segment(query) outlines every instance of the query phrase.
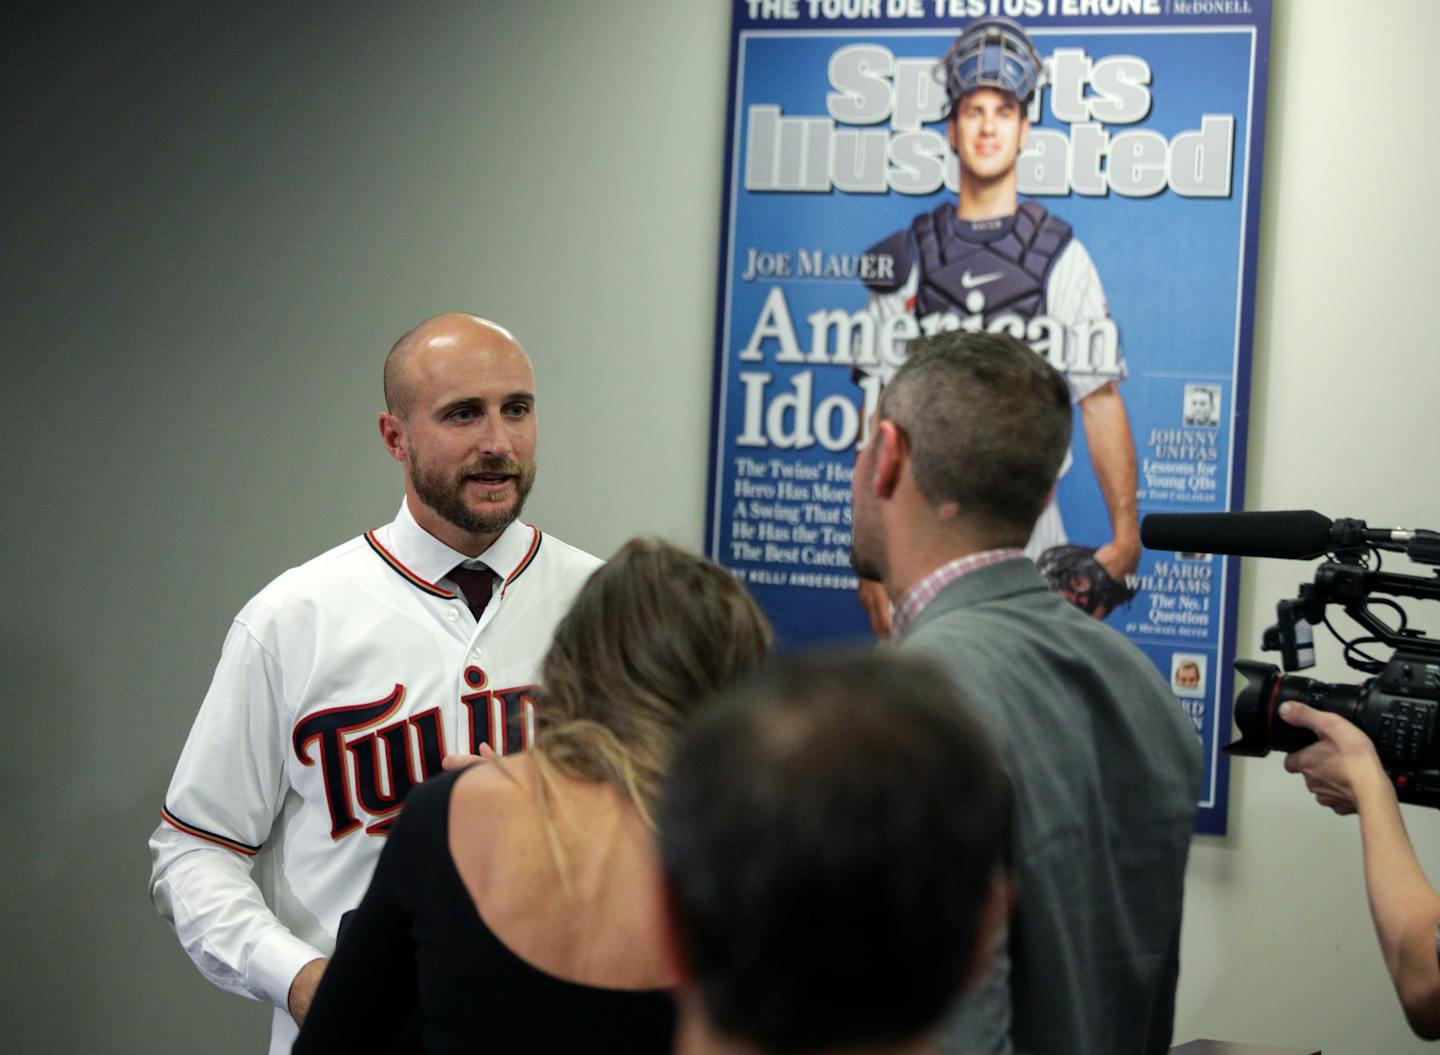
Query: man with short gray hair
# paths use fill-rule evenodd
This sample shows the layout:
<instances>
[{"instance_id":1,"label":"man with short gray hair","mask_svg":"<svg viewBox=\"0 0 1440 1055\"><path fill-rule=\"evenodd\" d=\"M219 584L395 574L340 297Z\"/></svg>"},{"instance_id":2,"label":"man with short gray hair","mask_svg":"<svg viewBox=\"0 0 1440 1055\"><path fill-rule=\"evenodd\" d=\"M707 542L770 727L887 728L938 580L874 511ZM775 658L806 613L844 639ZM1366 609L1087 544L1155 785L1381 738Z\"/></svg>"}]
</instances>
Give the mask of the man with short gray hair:
<instances>
[{"instance_id":1,"label":"man with short gray hair","mask_svg":"<svg viewBox=\"0 0 1440 1055\"><path fill-rule=\"evenodd\" d=\"M1066 382L1046 361L1009 335L953 332L911 342L909 357L884 391L855 465L853 562L859 574L881 580L895 610L894 635L903 649L929 654L944 666L998 736L1017 796L1013 833L1018 902L1007 945L978 991L963 1003L947 1035L949 1051L1085 1055L1165 1052L1173 1020L1185 864L1201 776L1200 742L1153 663L1125 638L1050 592L1022 548L1051 491L1069 441L1071 411Z\"/></svg>"}]
</instances>

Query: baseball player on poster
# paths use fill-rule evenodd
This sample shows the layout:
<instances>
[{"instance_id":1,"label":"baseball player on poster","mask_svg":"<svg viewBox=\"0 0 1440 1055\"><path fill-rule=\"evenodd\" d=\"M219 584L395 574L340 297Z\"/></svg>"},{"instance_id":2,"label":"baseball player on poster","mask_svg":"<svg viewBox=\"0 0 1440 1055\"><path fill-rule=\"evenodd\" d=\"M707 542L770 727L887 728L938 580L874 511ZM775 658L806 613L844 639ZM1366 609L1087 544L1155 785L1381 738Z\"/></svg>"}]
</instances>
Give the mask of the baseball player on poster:
<instances>
[{"instance_id":1,"label":"baseball player on poster","mask_svg":"<svg viewBox=\"0 0 1440 1055\"><path fill-rule=\"evenodd\" d=\"M1124 579L1138 568L1139 553L1136 452L1127 412L1115 381L1125 375L1117 337L1111 349L1097 351L1090 338L1074 341L1074 333L1116 334L1094 262L1068 224L1035 201L1019 202L1017 163L1029 135L1028 107L1043 75L1043 62L1021 25L1001 16L971 22L936 68L949 96L948 140L958 160L960 183L958 203L946 202L871 248L867 253L894 259L893 278L868 280L869 310L879 324L898 315L913 315L916 332L927 335L947 329L1001 327L1030 343L1046 332L1070 334L1065 348L1045 351L1066 376L1073 403L1077 404L1093 470L1110 520L1111 538L1097 549L1069 544L1054 496L1042 514L1026 547L1052 589L1101 619L1134 593ZM877 635L888 635L889 606L880 584L861 579L859 595ZM873 371L885 383L898 367L897 356L882 356ZM1098 330L1074 324L1104 320Z\"/></svg>"},{"instance_id":2,"label":"baseball player on poster","mask_svg":"<svg viewBox=\"0 0 1440 1055\"><path fill-rule=\"evenodd\" d=\"M533 372L527 355L507 330L476 316L449 312L418 325L395 345L385 363L386 410L378 417L383 443L403 470L406 496L394 520L279 576L244 606L230 627L212 683L176 767L151 844L151 897L203 975L227 991L274 1004L270 1052L288 1052L333 946L342 915L360 903L389 828L411 787L440 770L446 753L477 753L484 743L500 754L522 748L532 734L534 685L554 628L599 560L517 520L534 479L537 431Z\"/></svg>"}]
</instances>

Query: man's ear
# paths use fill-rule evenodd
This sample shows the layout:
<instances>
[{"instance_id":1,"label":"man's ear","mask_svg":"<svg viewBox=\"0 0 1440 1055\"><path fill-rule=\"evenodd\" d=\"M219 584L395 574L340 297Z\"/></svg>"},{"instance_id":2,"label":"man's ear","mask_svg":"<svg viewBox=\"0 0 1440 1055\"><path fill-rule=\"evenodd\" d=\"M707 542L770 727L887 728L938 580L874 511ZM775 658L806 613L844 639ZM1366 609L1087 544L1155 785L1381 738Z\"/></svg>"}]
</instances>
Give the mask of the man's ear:
<instances>
[{"instance_id":1,"label":"man's ear","mask_svg":"<svg viewBox=\"0 0 1440 1055\"><path fill-rule=\"evenodd\" d=\"M1030 129L1030 122L1023 109L1020 124L1019 137L1017 155L1022 154L1027 146Z\"/></svg>"},{"instance_id":2,"label":"man's ear","mask_svg":"<svg viewBox=\"0 0 1440 1055\"><path fill-rule=\"evenodd\" d=\"M875 445L873 464L873 476L870 484L877 497L887 499L893 496L903 475L904 467L909 458L908 439L897 424L890 420L880 420L870 441Z\"/></svg>"},{"instance_id":3,"label":"man's ear","mask_svg":"<svg viewBox=\"0 0 1440 1055\"><path fill-rule=\"evenodd\" d=\"M382 441L391 457L402 463L408 461L405 446L403 424L398 416L387 411L379 413L378 426Z\"/></svg>"},{"instance_id":4,"label":"man's ear","mask_svg":"<svg viewBox=\"0 0 1440 1055\"><path fill-rule=\"evenodd\" d=\"M952 104L951 113L946 122L947 138L952 152L959 154L957 125L958 121L958 106L960 101L958 99Z\"/></svg>"}]
</instances>

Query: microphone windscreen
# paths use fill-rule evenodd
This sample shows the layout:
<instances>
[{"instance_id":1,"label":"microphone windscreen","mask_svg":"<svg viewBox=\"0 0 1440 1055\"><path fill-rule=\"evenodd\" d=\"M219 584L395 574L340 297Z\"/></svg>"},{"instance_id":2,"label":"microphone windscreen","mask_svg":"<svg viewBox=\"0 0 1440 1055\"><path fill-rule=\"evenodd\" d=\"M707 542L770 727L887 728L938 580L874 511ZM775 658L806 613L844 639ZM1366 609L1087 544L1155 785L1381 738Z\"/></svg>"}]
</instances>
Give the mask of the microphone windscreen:
<instances>
[{"instance_id":1,"label":"microphone windscreen","mask_svg":"<svg viewBox=\"0 0 1440 1055\"><path fill-rule=\"evenodd\" d=\"M1331 546L1330 534L1331 520L1314 511L1250 512L1183 514L1150 514L1142 519L1140 540L1149 549L1291 559L1310 559L1325 554Z\"/></svg>"}]
</instances>

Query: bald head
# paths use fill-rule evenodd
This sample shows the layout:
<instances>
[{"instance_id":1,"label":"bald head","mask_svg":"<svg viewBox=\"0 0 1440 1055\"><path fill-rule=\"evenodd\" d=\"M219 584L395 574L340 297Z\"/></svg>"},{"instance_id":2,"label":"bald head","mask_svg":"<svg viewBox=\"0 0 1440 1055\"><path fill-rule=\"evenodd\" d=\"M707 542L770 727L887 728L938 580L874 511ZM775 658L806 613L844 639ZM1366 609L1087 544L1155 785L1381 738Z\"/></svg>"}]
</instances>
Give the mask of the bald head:
<instances>
[{"instance_id":1,"label":"bald head","mask_svg":"<svg viewBox=\"0 0 1440 1055\"><path fill-rule=\"evenodd\" d=\"M447 312L432 317L420 323L398 339L385 359L383 378L384 394L387 410L398 417L407 418L413 408L417 367L422 368L428 354L446 354L462 348L473 348L478 351L512 350L528 361L518 341L506 328L479 316L461 312Z\"/></svg>"},{"instance_id":2,"label":"bald head","mask_svg":"<svg viewBox=\"0 0 1440 1055\"><path fill-rule=\"evenodd\" d=\"M385 364L384 381L387 409L377 417L380 434L390 455L405 467L408 507L421 527L457 551L474 556L484 551L519 515L534 478L537 430L534 372L524 351L509 331L485 319L467 313L446 313L422 322L394 344Z\"/></svg>"}]
</instances>

